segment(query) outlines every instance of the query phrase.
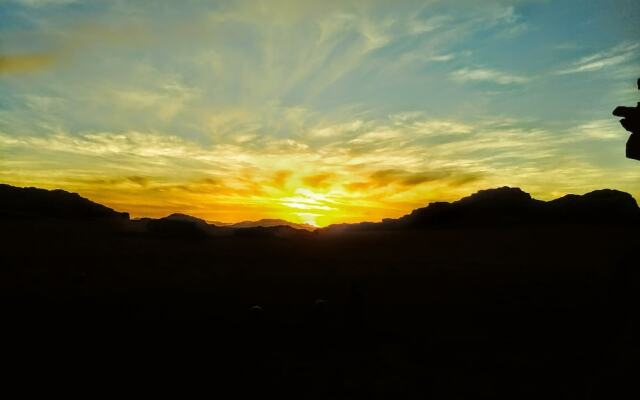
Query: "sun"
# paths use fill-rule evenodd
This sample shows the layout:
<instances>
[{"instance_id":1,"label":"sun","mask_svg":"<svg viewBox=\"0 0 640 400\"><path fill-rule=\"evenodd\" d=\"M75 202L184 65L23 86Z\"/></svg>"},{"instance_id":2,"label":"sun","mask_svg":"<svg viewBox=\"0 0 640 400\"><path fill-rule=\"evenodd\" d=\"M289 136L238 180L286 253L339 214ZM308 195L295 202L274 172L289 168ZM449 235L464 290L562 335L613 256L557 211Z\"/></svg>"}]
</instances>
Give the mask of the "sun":
<instances>
[{"instance_id":1,"label":"sun","mask_svg":"<svg viewBox=\"0 0 640 400\"><path fill-rule=\"evenodd\" d=\"M296 189L290 196L282 197L279 201L285 213L291 216L291 219L314 226L319 226L318 219L327 217L340 211L336 200L332 198L330 194L326 193L322 193L306 188L302 187Z\"/></svg>"},{"instance_id":2,"label":"sun","mask_svg":"<svg viewBox=\"0 0 640 400\"><path fill-rule=\"evenodd\" d=\"M314 227L318 227L318 225L316 221L317 218L321 216L320 214L310 213L296 213L302 223L313 226Z\"/></svg>"}]
</instances>

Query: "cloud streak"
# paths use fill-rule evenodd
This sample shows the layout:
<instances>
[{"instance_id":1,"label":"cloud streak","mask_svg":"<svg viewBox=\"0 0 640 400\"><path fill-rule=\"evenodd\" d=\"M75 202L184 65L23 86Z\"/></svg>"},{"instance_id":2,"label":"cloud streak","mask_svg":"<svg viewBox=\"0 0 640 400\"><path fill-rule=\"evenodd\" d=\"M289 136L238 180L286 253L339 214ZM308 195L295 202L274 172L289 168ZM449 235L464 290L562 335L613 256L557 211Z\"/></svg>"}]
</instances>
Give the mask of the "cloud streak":
<instances>
[{"instance_id":1,"label":"cloud streak","mask_svg":"<svg viewBox=\"0 0 640 400\"><path fill-rule=\"evenodd\" d=\"M627 62L631 60L637 55L637 51L640 47L639 43L623 43L616 46L613 49L600 52L586 56L574 62L571 67L557 71L557 74L571 74L597 71L613 67Z\"/></svg>"},{"instance_id":2,"label":"cloud streak","mask_svg":"<svg viewBox=\"0 0 640 400\"><path fill-rule=\"evenodd\" d=\"M480 81L495 83L500 85L521 84L528 82L529 78L512 74L506 72L485 68L463 68L452 72L451 77L453 80L461 82Z\"/></svg>"},{"instance_id":3,"label":"cloud streak","mask_svg":"<svg viewBox=\"0 0 640 400\"><path fill-rule=\"evenodd\" d=\"M588 148L603 140L615 140L612 124L599 120L573 127L564 132L519 127L522 122L511 120L478 121L474 125L451 120L433 120L419 113L402 113L383 120L372 119L321 127L331 131L339 131L346 126L358 128L345 130L341 135L321 136L313 135L319 128L310 123L298 140L261 137L258 142L203 144L174 135L138 132L70 134L58 133L45 136L13 136L0 133L0 151L8 155L0 164L3 168L0 177L4 182L50 187L53 182L130 211L135 215L157 215L176 208L213 220L227 220L270 216L308 221L310 213L315 215L314 223L324 224L342 221L355 221L401 214L430 200L451 199L483 187L507 184L522 186L537 193L557 193L583 187L594 187L607 172L589 159ZM551 169L555 180L550 183L548 176Z\"/></svg>"}]
</instances>

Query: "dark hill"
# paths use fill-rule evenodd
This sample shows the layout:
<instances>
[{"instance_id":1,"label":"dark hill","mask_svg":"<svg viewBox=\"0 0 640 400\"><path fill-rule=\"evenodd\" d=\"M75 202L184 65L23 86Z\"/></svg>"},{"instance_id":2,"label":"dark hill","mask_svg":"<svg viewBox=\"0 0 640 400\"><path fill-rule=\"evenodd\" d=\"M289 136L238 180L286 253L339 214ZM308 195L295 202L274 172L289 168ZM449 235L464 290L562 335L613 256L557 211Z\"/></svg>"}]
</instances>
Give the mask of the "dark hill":
<instances>
[{"instance_id":1,"label":"dark hill","mask_svg":"<svg viewBox=\"0 0 640 400\"><path fill-rule=\"evenodd\" d=\"M639 210L637 202L630 194L616 190L606 189L594 191L581 196L577 195L567 195L546 203L548 211L549 217L556 220L572 222L597 223L612 222L637 221L639 216Z\"/></svg>"},{"instance_id":2,"label":"dark hill","mask_svg":"<svg viewBox=\"0 0 640 400\"><path fill-rule=\"evenodd\" d=\"M185 214L179 213L174 213L165 217L156 219L150 218L144 218L137 221L145 226L147 232L157 235L176 238L178 237L187 238L203 238L211 235L217 233L220 229L213 225L202 219Z\"/></svg>"},{"instance_id":3,"label":"dark hill","mask_svg":"<svg viewBox=\"0 0 640 400\"><path fill-rule=\"evenodd\" d=\"M452 203L442 202L433 203L424 208L414 210L411 214L400 218L397 222L400 226L412 228L431 225L453 224L458 225L502 225L529 222L538 216L545 202L534 199L527 193L518 188L502 187L502 188L483 190Z\"/></svg>"},{"instance_id":4,"label":"dark hill","mask_svg":"<svg viewBox=\"0 0 640 400\"><path fill-rule=\"evenodd\" d=\"M129 218L129 213L117 212L112 209L84 198L77 194L61 190L48 190L36 188L20 188L0 183L0 218L6 219L11 218L51 218L80 220L84 219L107 218Z\"/></svg>"},{"instance_id":5,"label":"dark hill","mask_svg":"<svg viewBox=\"0 0 640 400\"><path fill-rule=\"evenodd\" d=\"M166 217L158 219L145 218L140 220L146 227L146 231L156 235L177 238L203 238L209 236L227 236L232 235L240 237L255 237L259 238L274 237L292 237L306 233L307 229L298 224L293 224L283 220L272 220L246 221L241 223L218 226L199 218L177 212Z\"/></svg>"},{"instance_id":6,"label":"dark hill","mask_svg":"<svg viewBox=\"0 0 640 400\"><path fill-rule=\"evenodd\" d=\"M244 221L228 225L228 226L236 228L250 228L263 227L263 228L287 226L295 229L312 231L316 229L314 226L307 224L303 224L293 223L285 220L279 219L263 219L256 221Z\"/></svg>"},{"instance_id":7,"label":"dark hill","mask_svg":"<svg viewBox=\"0 0 640 400\"><path fill-rule=\"evenodd\" d=\"M181 221L185 221L192 222L197 224L201 224L208 225L207 221L203 219L180 213L173 213L164 218L164 219Z\"/></svg>"},{"instance_id":8,"label":"dark hill","mask_svg":"<svg viewBox=\"0 0 640 400\"><path fill-rule=\"evenodd\" d=\"M471 226L511 226L541 224L551 225L572 223L589 224L631 224L640 222L640 210L634 198L628 193L610 189L598 190L582 195L569 195L547 202L534 199L527 193L518 188L502 187L494 189L483 190L454 202L434 202L425 207L414 210L409 214L397 219L386 219L379 223L344 224L331 226L325 229L331 231L360 230L417 229L444 226L452 227Z\"/></svg>"},{"instance_id":9,"label":"dark hill","mask_svg":"<svg viewBox=\"0 0 640 400\"><path fill-rule=\"evenodd\" d=\"M202 225L197 222L184 219L165 217L166 218L154 219L149 219L146 223L147 231L156 235L174 238L178 237L183 238L202 238L206 237L208 233L206 225Z\"/></svg>"},{"instance_id":10,"label":"dark hill","mask_svg":"<svg viewBox=\"0 0 640 400\"><path fill-rule=\"evenodd\" d=\"M303 228L299 229L288 225L277 225L273 226L260 226L250 227L234 228L234 235L237 237L270 238L285 238L308 237L313 233Z\"/></svg>"},{"instance_id":11,"label":"dark hill","mask_svg":"<svg viewBox=\"0 0 640 400\"><path fill-rule=\"evenodd\" d=\"M640 210L635 199L629 193L608 189L598 190L582 195L569 195L547 202L535 199L519 188L502 187L494 189L483 190L454 202L434 202L423 208L419 208L398 219L386 219L379 223L340 224L331 226L321 231L381 230L416 229L444 226L456 227L467 226L512 226L538 224L627 224L640 223ZM128 213L122 213L64 190L49 190L34 188L20 188L0 183L0 218L49 218L78 220L101 218L129 218ZM305 224L292 224L282 220L265 220L232 224L225 227L216 227L199 218L177 213L157 220L147 219L143 221L150 231L190 236L197 236L226 233L230 234L235 230L257 228L246 234L261 236L268 233L280 236L285 232L277 227L310 230Z\"/></svg>"}]
</instances>

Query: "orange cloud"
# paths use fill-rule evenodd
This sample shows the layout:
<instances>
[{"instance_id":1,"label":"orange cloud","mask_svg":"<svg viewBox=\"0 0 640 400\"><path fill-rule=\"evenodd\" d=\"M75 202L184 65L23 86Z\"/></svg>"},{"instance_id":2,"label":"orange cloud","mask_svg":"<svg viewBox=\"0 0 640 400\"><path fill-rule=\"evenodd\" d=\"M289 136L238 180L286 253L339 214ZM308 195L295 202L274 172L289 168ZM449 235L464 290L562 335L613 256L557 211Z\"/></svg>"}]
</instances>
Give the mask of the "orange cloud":
<instances>
[{"instance_id":1,"label":"orange cloud","mask_svg":"<svg viewBox=\"0 0 640 400\"><path fill-rule=\"evenodd\" d=\"M292 171L285 170L281 170L274 173L272 182L274 187L281 189L285 187L287 181L292 174Z\"/></svg>"},{"instance_id":2,"label":"orange cloud","mask_svg":"<svg viewBox=\"0 0 640 400\"><path fill-rule=\"evenodd\" d=\"M28 54L0 55L0 74L25 73L38 71L46 68L52 65L57 61L57 57L51 53L40 53L38 54Z\"/></svg>"},{"instance_id":3,"label":"orange cloud","mask_svg":"<svg viewBox=\"0 0 640 400\"><path fill-rule=\"evenodd\" d=\"M314 188L322 188L327 187L330 182L328 181L336 175L332 173L320 173L312 175L305 176L302 180L305 185Z\"/></svg>"},{"instance_id":4,"label":"orange cloud","mask_svg":"<svg viewBox=\"0 0 640 400\"><path fill-rule=\"evenodd\" d=\"M399 169L387 169L376 171L370 174L367 180L348 183L344 187L351 191L364 191L376 188L381 188L392 185L399 187L409 188L432 182L442 182L452 187L456 187L479 180L482 176L479 174L468 173L460 171L443 171L411 172Z\"/></svg>"}]
</instances>

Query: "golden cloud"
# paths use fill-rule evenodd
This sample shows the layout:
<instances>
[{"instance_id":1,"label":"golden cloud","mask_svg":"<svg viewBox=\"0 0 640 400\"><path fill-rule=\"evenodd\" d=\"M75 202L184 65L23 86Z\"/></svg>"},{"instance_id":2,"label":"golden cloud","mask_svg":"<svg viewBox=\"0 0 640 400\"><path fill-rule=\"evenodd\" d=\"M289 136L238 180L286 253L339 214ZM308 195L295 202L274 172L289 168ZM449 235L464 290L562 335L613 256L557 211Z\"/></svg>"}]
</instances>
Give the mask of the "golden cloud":
<instances>
[{"instance_id":1,"label":"golden cloud","mask_svg":"<svg viewBox=\"0 0 640 400\"><path fill-rule=\"evenodd\" d=\"M7 55L9 54L0 55L0 74L26 73L39 71L47 68L54 64L57 61L58 57L52 53L37 53L35 54L19 54Z\"/></svg>"}]
</instances>

